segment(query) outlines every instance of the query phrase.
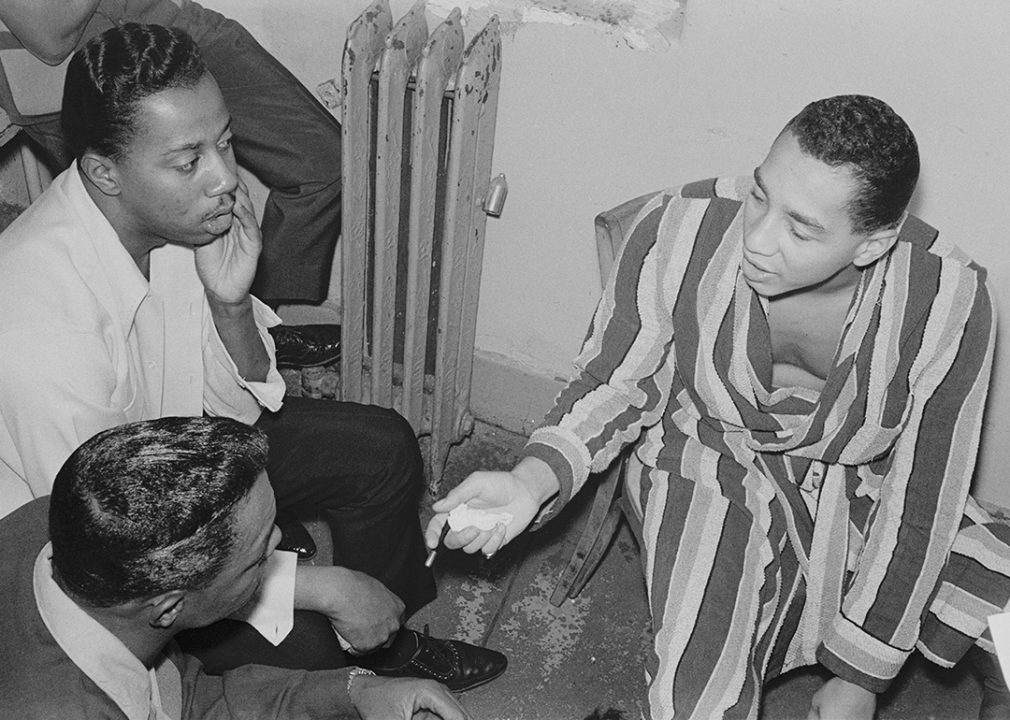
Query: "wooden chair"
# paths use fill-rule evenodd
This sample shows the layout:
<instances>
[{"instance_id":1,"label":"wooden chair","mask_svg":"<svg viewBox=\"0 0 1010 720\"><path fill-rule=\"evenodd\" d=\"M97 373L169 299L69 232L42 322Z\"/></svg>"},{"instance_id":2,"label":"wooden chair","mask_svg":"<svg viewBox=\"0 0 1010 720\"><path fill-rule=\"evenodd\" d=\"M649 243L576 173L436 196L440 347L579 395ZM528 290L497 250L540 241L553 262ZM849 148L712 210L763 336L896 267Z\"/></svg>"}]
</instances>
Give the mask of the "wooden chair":
<instances>
[{"instance_id":1,"label":"wooden chair","mask_svg":"<svg viewBox=\"0 0 1010 720\"><path fill-rule=\"evenodd\" d=\"M612 540L623 514L630 516L630 509L621 493L631 447L625 449L600 478L589 517L574 551L561 575L549 602L558 607L568 598L577 597L595 571ZM653 194L648 194L628 201L595 217L595 224L601 284L605 285L613 268L614 261L638 212ZM635 529L636 523L630 523Z\"/></svg>"}]
</instances>

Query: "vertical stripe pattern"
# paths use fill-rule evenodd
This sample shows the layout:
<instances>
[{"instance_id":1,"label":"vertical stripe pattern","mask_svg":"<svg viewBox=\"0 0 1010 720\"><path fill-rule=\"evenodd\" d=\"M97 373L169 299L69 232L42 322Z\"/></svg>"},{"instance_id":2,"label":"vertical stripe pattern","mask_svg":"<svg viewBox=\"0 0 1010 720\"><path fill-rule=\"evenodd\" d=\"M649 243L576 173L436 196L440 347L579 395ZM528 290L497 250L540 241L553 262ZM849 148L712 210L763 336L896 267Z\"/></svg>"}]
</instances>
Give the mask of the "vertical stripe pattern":
<instances>
[{"instance_id":1,"label":"vertical stripe pattern","mask_svg":"<svg viewBox=\"0 0 1010 720\"><path fill-rule=\"evenodd\" d=\"M995 322L985 271L916 217L905 221L894 250L863 273L844 325L836 358L822 391L771 388L771 344L766 301L755 295L739 273L743 203L751 178L710 180L656 194L633 222L576 364L579 370L527 445L526 454L547 460L562 483L559 499L539 521L547 520L583 485L589 473L604 470L626 444L636 442L635 485L643 512L645 564L656 644L647 666L651 717L756 717L762 681L782 671L819 661L837 675L879 693L891 682L927 625L937 641L924 650L940 662L967 647L943 638L946 618L956 618L961 639L978 634L970 619L978 608L1001 603L1010 586L985 603L972 603L967 585L979 572L952 569L951 546L966 557L987 547L998 557L1004 546L986 531L987 520L963 523L990 371ZM987 539L961 540L962 524Z\"/></svg>"}]
</instances>

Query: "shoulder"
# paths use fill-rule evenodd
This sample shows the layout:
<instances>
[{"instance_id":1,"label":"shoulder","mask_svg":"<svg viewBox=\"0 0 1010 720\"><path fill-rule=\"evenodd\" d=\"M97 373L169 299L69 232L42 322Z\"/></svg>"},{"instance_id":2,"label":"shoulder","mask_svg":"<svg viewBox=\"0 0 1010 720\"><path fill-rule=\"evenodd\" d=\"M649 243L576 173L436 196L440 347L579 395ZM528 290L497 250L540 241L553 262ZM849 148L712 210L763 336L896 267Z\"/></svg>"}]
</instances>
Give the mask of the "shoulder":
<instances>
[{"instance_id":1,"label":"shoulder","mask_svg":"<svg viewBox=\"0 0 1010 720\"><path fill-rule=\"evenodd\" d=\"M953 283L964 287L973 286L980 292L988 288L987 271L951 240L942 235L939 231L915 216L909 215L902 226L895 249L897 255L903 257L903 261L896 264L899 269L905 269L910 283L935 288L937 292L942 292L943 286L949 286Z\"/></svg>"},{"instance_id":2,"label":"shoulder","mask_svg":"<svg viewBox=\"0 0 1010 720\"><path fill-rule=\"evenodd\" d=\"M48 540L48 497L43 497L26 504L0 520L0 576L4 589L4 601L0 605L0 624L5 629L0 635L0 717L21 718L88 717L93 715L82 711L91 702L83 676L50 635L37 609L33 586L34 565L39 552Z\"/></svg>"},{"instance_id":3,"label":"shoulder","mask_svg":"<svg viewBox=\"0 0 1010 720\"><path fill-rule=\"evenodd\" d=\"M707 246L712 250L720 245L739 215L743 200L751 190L754 181L748 177L729 177L708 179L666 189L642 198L644 202L629 230L629 237L639 236L639 242L658 243L668 252L678 254L700 245Z\"/></svg>"},{"instance_id":4,"label":"shoulder","mask_svg":"<svg viewBox=\"0 0 1010 720\"><path fill-rule=\"evenodd\" d=\"M716 227L708 228L721 234L736 217L743 202L753 185L753 180L745 175L740 177L712 178L662 190L647 199L639 216L640 221L652 215L655 226L664 225L670 230L675 228L679 231L685 222L697 232L701 232L703 220L708 218L709 224L715 222Z\"/></svg>"},{"instance_id":5,"label":"shoulder","mask_svg":"<svg viewBox=\"0 0 1010 720\"><path fill-rule=\"evenodd\" d=\"M892 290L884 295L893 298L897 310L904 319L902 324L912 336L918 337L920 333L929 333L931 337L941 338L934 345L942 347L958 342L964 332L969 332L984 344L991 341L990 335L995 325L995 303L986 270L955 244L945 238L934 228L914 216L909 216L904 223L888 263L886 283Z\"/></svg>"}]
</instances>

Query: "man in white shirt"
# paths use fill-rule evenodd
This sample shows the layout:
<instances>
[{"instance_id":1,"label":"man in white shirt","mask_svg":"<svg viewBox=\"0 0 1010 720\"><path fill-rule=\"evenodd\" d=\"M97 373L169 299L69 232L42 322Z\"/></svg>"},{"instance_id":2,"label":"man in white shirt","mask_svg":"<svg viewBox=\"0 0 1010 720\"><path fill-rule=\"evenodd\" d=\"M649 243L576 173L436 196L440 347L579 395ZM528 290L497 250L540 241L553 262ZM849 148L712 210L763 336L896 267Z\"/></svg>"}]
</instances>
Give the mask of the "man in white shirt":
<instances>
[{"instance_id":1,"label":"man in white shirt","mask_svg":"<svg viewBox=\"0 0 1010 720\"><path fill-rule=\"evenodd\" d=\"M229 111L193 40L180 29L130 23L100 34L75 54L68 68L63 107L64 128L77 160L0 238L0 429L0 513L46 493L61 463L80 443L99 432L123 423L169 416L224 416L255 424L269 436L272 448L268 468L279 509L296 514L320 513L329 523L334 547L334 567L299 567L286 593L298 608L323 614L352 651L380 673L439 677L453 690L465 690L501 675L507 662L502 654L454 641L441 641L401 627L403 619L435 597L434 577L427 568L416 503L423 486L422 461L412 429L396 412L372 406L286 398L267 328L280 320L250 293L262 244L248 194L237 177ZM261 651L265 662L313 668L347 664L325 618L301 614L295 621L323 625L302 643L297 632L275 650L256 636L231 628L223 633L238 643L222 658L204 654L205 663L220 671ZM211 645L222 648L220 633Z\"/></svg>"},{"instance_id":2,"label":"man in white shirt","mask_svg":"<svg viewBox=\"0 0 1010 720\"><path fill-rule=\"evenodd\" d=\"M279 540L273 493L265 471L268 447L264 433L231 419L174 417L123 425L99 434L77 449L57 476L51 496L35 500L0 521L0 569L4 598L0 606L5 632L0 635L0 716L22 720L61 718L125 718L133 720L356 718L384 720L413 718L415 711L431 711L446 720L462 720L468 716L455 698L432 680L380 678L358 668L309 672L246 665L218 677L206 675L196 660L181 652L172 638L183 629L203 626L244 607L264 581L265 567Z\"/></svg>"}]
</instances>

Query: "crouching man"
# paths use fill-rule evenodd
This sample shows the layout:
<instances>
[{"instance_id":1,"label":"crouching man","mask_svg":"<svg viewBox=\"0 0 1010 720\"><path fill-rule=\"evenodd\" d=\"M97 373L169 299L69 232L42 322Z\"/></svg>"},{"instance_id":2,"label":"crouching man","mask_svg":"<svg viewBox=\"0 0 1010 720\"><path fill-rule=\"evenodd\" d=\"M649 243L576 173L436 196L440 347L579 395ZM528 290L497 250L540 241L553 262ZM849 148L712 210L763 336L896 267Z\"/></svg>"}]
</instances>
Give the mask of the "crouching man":
<instances>
[{"instance_id":1,"label":"crouching man","mask_svg":"<svg viewBox=\"0 0 1010 720\"><path fill-rule=\"evenodd\" d=\"M255 597L263 581L265 564L279 541L274 494L266 476L267 439L260 430L231 419L171 417L123 425L98 434L73 453L57 475L51 496L36 499L0 521L0 615L5 630L0 634L0 718L128 718L132 720L216 718L409 718L427 711L448 720L468 718L458 701L442 686L430 680L376 677L358 668L309 671L247 665L218 676L205 675L199 661L181 652L172 637L183 630L205 626L240 610Z\"/></svg>"}]
</instances>

